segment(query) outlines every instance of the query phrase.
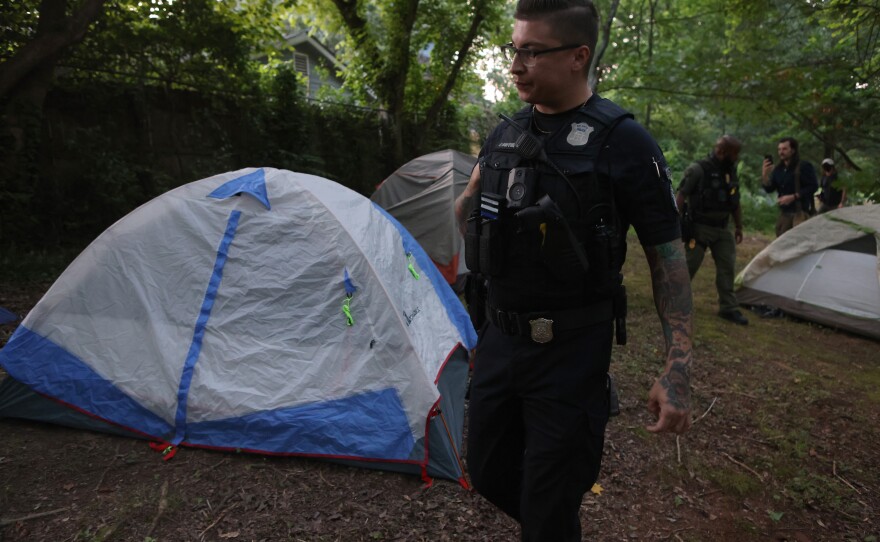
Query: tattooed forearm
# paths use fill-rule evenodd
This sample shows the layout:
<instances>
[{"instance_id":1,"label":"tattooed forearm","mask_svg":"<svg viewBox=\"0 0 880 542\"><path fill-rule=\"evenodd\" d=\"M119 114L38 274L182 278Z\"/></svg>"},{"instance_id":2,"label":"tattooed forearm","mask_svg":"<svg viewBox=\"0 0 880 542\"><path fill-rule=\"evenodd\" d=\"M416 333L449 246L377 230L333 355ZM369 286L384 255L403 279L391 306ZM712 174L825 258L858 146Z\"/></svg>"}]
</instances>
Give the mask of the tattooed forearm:
<instances>
[{"instance_id":1,"label":"tattooed forearm","mask_svg":"<svg viewBox=\"0 0 880 542\"><path fill-rule=\"evenodd\" d=\"M667 359L670 364L682 363L686 366L690 365L693 309L689 275L684 254L684 248L680 240L651 247L644 247L651 272L654 299L663 330L667 348Z\"/></svg>"},{"instance_id":2,"label":"tattooed forearm","mask_svg":"<svg viewBox=\"0 0 880 542\"><path fill-rule=\"evenodd\" d=\"M667 373L662 376L659 380L662 387L666 390L669 404L678 409L685 410L690 408L690 371L689 363L681 362L674 362Z\"/></svg>"}]
</instances>

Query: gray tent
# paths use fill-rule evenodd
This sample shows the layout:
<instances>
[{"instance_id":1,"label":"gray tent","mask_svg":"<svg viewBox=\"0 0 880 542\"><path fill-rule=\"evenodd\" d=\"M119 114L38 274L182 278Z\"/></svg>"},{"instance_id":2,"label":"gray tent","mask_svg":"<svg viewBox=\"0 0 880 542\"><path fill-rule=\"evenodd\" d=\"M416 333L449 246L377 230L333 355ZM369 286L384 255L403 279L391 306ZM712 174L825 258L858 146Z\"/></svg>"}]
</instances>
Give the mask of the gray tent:
<instances>
[{"instance_id":1,"label":"gray tent","mask_svg":"<svg viewBox=\"0 0 880 542\"><path fill-rule=\"evenodd\" d=\"M455 284L458 276L466 272L463 255L463 242L455 221L454 210L454 199L464 190L476 161L475 157L455 150L447 149L418 157L406 163L381 183L370 199L399 221L415 238L435 263L449 284Z\"/></svg>"},{"instance_id":2,"label":"gray tent","mask_svg":"<svg viewBox=\"0 0 880 542\"><path fill-rule=\"evenodd\" d=\"M769 305L777 307L786 313L833 327L880 339L880 251L880 205L863 205L840 209L816 216L780 236L757 255L737 277L738 299L743 305Z\"/></svg>"}]
</instances>

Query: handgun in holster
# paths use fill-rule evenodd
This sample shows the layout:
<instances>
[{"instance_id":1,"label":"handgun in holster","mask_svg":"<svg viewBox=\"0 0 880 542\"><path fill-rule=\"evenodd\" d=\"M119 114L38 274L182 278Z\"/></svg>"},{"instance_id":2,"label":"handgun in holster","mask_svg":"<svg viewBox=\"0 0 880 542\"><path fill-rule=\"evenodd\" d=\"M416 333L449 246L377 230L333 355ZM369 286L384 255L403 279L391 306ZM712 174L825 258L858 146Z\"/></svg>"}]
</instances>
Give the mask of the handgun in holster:
<instances>
[{"instance_id":1,"label":"handgun in holster","mask_svg":"<svg viewBox=\"0 0 880 542\"><path fill-rule=\"evenodd\" d=\"M486 317L486 307L487 289L485 277L481 274L472 272L467 274L465 281L464 295L468 313L475 330L479 331L485 323Z\"/></svg>"},{"instance_id":2,"label":"handgun in holster","mask_svg":"<svg viewBox=\"0 0 880 542\"><path fill-rule=\"evenodd\" d=\"M613 301L613 312L615 327L616 341L618 345L625 345L627 341L626 323L627 303L627 298L625 285L620 284L617 289Z\"/></svg>"},{"instance_id":3,"label":"handgun in holster","mask_svg":"<svg viewBox=\"0 0 880 542\"><path fill-rule=\"evenodd\" d=\"M607 374L607 388L609 404L609 416L612 417L620 414L619 398L616 386L612 375Z\"/></svg>"}]
</instances>

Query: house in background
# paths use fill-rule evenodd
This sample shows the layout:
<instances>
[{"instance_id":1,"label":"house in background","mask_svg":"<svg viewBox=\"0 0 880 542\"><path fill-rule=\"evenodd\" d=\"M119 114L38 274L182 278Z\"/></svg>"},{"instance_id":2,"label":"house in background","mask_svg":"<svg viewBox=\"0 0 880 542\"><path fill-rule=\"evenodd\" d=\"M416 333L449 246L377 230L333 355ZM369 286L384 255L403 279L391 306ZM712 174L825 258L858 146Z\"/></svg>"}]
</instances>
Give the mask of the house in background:
<instances>
[{"instance_id":1,"label":"house in background","mask_svg":"<svg viewBox=\"0 0 880 542\"><path fill-rule=\"evenodd\" d=\"M307 77L308 81L307 97L313 99L317 97L320 87L329 86L337 90L344 83L337 73L343 67L330 49L313 36L309 35L309 31L305 29L297 29L284 36L285 42L294 48L293 58L296 71L300 72Z\"/></svg>"}]
</instances>

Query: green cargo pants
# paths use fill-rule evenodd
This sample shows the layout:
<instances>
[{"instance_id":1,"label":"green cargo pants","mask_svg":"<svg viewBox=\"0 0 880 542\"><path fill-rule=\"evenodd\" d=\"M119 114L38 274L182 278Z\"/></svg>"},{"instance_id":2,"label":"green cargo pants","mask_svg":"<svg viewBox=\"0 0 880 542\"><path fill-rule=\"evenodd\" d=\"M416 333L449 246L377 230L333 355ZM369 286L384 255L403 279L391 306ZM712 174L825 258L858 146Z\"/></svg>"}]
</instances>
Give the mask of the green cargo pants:
<instances>
[{"instance_id":1,"label":"green cargo pants","mask_svg":"<svg viewBox=\"0 0 880 542\"><path fill-rule=\"evenodd\" d=\"M736 244L734 235L730 229L710 226L694 223L694 229L695 243L693 248L686 245L686 259L691 279L693 278L703 261L706 249L710 250L716 266L716 279L715 283L719 298L719 312L727 312L739 309L734 290L734 286L736 255Z\"/></svg>"}]
</instances>

